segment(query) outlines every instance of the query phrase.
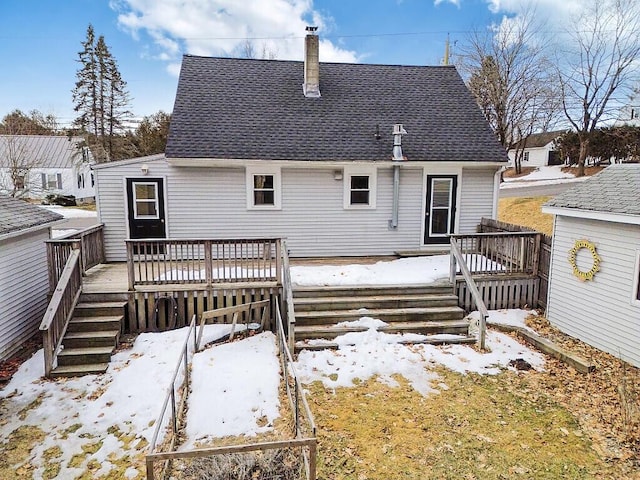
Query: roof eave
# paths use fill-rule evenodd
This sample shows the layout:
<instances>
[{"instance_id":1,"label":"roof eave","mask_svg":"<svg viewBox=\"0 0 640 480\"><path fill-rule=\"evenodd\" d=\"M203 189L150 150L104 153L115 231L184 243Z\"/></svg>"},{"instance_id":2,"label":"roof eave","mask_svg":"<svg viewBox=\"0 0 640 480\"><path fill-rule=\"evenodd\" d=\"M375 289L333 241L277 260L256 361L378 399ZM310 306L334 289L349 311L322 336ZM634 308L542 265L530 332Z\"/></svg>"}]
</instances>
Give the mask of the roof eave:
<instances>
[{"instance_id":1,"label":"roof eave","mask_svg":"<svg viewBox=\"0 0 640 480\"><path fill-rule=\"evenodd\" d=\"M612 212L597 211L574 208L551 206L543 206L542 211L543 213L569 217L605 221L636 225L640 225L640 215L624 214Z\"/></svg>"}]
</instances>

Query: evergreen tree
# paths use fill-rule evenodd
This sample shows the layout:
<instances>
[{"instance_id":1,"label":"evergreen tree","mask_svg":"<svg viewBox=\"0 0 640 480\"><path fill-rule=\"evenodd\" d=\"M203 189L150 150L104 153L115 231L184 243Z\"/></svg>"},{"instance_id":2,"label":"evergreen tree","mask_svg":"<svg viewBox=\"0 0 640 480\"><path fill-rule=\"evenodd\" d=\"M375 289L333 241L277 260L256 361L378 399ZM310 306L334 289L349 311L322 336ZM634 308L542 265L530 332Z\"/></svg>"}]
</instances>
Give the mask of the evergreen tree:
<instances>
[{"instance_id":1,"label":"evergreen tree","mask_svg":"<svg viewBox=\"0 0 640 480\"><path fill-rule=\"evenodd\" d=\"M130 99L125 82L122 78L115 59L111 53L102 35L96 40L94 28L89 24L86 40L82 42L83 50L78 53L81 66L76 75L77 80L73 92L74 109L79 114L73 124L85 135L95 158L99 161L106 161L126 158L130 152L126 147L126 143L115 137L124 136L124 121L131 116L129 109Z\"/></svg>"}]
</instances>

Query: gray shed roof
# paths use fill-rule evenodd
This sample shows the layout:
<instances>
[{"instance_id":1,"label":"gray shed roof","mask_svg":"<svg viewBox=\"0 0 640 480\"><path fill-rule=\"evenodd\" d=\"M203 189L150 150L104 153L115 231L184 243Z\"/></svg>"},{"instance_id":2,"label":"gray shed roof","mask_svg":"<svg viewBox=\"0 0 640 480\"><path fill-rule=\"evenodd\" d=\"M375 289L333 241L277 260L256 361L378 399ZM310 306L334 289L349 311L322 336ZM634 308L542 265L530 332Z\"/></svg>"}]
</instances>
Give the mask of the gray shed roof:
<instances>
[{"instance_id":1,"label":"gray shed roof","mask_svg":"<svg viewBox=\"0 0 640 480\"><path fill-rule=\"evenodd\" d=\"M448 66L431 67L332 63L320 63L320 98L307 98L302 94L303 62L202 57L186 55L183 60L166 150L167 158L263 159L312 161L317 160L392 160L392 124L401 123L408 133L402 140L403 154L411 161L437 161L506 162L508 158L454 67Z\"/></svg>"},{"instance_id":2,"label":"gray shed roof","mask_svg":"<svg viewBox=\"0 0 640 480\"><path fill-rule=\"evenodd\" d=\"M0 135L0 167L7 164L6 158L10 155L14 161L19 160L28 165L40 168L70 168L82 160L82 153L77 147L85 142L81 137L34 135Z\"/></svg>"},{"instance_id":3,"label":"gray shed roof","mask_svg":"<svg viewBox=\"0 0 640 480\"><path fill-rule=\"evenodd\" d=\"M584 210L598 212L617 214L640 216L640 164L623 164L619 165L611 165L599 173L562 193L545 203L545 207L551 207Z\"/></svg>"},{"instance_id":4,"label":"gray shed roof","mask_svg":"<svg viewBox=\"0 0 640 480\"><path fill-rule=\"evenodd\" d=\"M555 140L566 132L563 130L558 131L544 132L532 134L524 141L519 142L518 147L521 147L522 143L525 142L525 148L536 148L543 147Z\"/></svg>"},{"instance_id":5,"label":"gray shed roof","mask_svg":"<svg viewBox=\"0 0 640 480\"><path fill-rule=\"evenodd\" d=\"M3 236L14 233L18 233L23 230L38 226L44 226L63 218L63 216L40 207L28 203L22 200L14 198L0 193L0 236Z\"/></svg>"}]
</instances>

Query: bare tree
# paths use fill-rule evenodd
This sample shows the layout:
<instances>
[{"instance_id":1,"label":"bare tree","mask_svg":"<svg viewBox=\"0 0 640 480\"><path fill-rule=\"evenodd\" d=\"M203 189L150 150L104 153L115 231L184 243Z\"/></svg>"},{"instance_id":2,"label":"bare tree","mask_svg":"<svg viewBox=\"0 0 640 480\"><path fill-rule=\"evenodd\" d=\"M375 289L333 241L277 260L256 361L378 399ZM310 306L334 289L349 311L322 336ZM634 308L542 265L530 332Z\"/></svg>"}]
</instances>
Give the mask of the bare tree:
<instances>
[{"instance_id":1,"label":"bare tree","mask_svg":"<svg viewBox=\"0 0 640 480\"><path fill-rule=\"evenodd\" d=\"M563 109L566 117L576 131L580 142L577 177L584 175L584 168L589 149L589 133L595 130L600 122L614 118L618 106L614 95L629 89L637 70L640 51L640 4L635 0L589 0L588 5L577 19L568 35L572 41L565 44L565 48L559 48L558 67L557 72L561 87Z\"/></svg>"},{"instance_id":2,"label":"bare tree","mask_svg":"<svg viewBox=\"0 0 640 480\"><path fill-rule=\"evenodd\" d=\"M243 42L239 47L239 55L241 58L256 59L264 59L273 60L277 58L277 51L273 50L264 41L260 46L260 54L258 54L257 48L255 43L252 39L246 38Z\"/></svg>"},{"instance_id":3,"label":"bare tree","mask_svg":"<svg viewBox=\"0 0 640 480\"><path fill-rule=\"evenodd\" d=\"M467 85L476 98L478 105L503 146L507 150L515 149L515 165L517 172L521 172L521 163L527 138L536 131L545 131L559 114L560 108L555 91L551 66L545 54L545 45L541 43L540 29L534 25L535 11L529 10L520 16L504 20L498 28L490 31L472 33L461 50L461 68L468 78Z\"/></svg>"},{"instance_id":4,"label":"bare tree","mask_svg":"<svg viewBox=\"0 0 640 480\"><path fill-rule=\"evenodd\" d=\"M31 150L28 146L28 136L22 135L0 135L0 191L14 197L28 197L31 184L29 180L29 174L33 168L37 168L41 165L42 159L31 156Z\"/></svg>"}]
</instances>

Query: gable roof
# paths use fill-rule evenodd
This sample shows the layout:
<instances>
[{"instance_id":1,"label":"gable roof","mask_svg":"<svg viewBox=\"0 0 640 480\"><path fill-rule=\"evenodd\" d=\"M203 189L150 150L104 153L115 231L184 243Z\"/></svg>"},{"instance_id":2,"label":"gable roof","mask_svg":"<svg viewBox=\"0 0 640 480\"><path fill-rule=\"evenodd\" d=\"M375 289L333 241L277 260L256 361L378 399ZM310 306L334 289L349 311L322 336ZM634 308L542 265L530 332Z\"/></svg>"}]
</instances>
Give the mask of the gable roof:
<instances>
[{"instance_id":1,"label":"gable roof","mask_svg":"<svg viewBox=\"0 0 640 480\"><path fill-rule=\"evenodd\" d=\"M564 211L548 212L550 213L565 214L571 216L582 216L586 218L596 218L591 214L602 213L618 216L617 220L624 221L626 217L629 223L640 223L640 164L620 164L610 166L593 176L546 202L544 206L546 210L557 209L564 209ZM629 217L638 217L633 220Z\"/></svg>"},{"instance_id":2,"label":"gable roof","mask_svg":"<svg viewBox=\"0 0 640 480\"><path fill-rule=\"evenodd\" d=\"M312 161L317 160L391 160L393 144L392 129L395 123L403 124L408 134L402 138L402 151L409 161L443 161L506 162L508 158L454 67L448 66L431 67L334 63L320 63L320 98L307 98L302 94L303 62L202 57L186 55L183 59L166 151L167 158L263 159Z\"/></svg>"},{"instance_id":3,"label":"gable roof","mask_svg":"<svg viewBox=\"0 0 640 480\"><path fill-rule=\"evenodd\" d=\"M538 148L543 147L552 142L560 136L566 132L561 130L559 131L543 132L530 135L527 139L522 141L518 143L517 147L520 148L523 143L525 144L525 148Z\"/></svg>"},{"instance_id":4,"label":"gable roof","mask_svg":"<svg viewBox=\"0 0 640 480\"><path fill-rule=\"evenodd\" d=\"M22 200L14 198L8 195L0 194L0 238L18 234L22 231L37 226L45 226L63 218L62 215L28 203Z\"/></svg>"},{"instance_id":5,"label":"gable roof","mask_svg":"<svg viewBox=\"0 0 640 480\"><path fill-rule=\"evenodd\" d=\"M85 141L80 137L35 135L0 135L0 168L6 163L4 159L9 155L13 157L14 161L18 160L37 168L71 168L82 159L82 151L77 148Z\"/></svg>"}]
</instances>

